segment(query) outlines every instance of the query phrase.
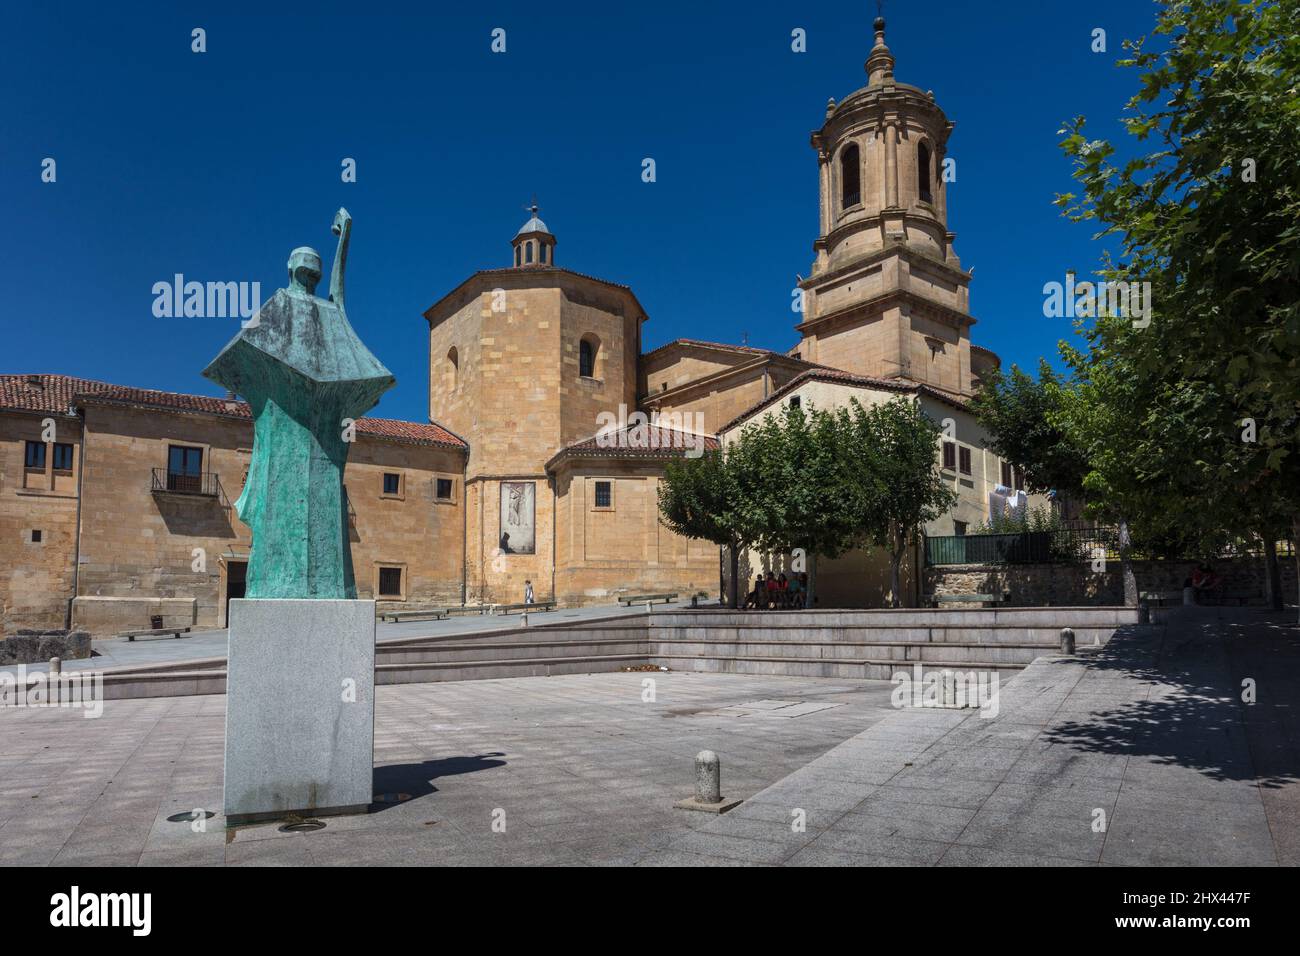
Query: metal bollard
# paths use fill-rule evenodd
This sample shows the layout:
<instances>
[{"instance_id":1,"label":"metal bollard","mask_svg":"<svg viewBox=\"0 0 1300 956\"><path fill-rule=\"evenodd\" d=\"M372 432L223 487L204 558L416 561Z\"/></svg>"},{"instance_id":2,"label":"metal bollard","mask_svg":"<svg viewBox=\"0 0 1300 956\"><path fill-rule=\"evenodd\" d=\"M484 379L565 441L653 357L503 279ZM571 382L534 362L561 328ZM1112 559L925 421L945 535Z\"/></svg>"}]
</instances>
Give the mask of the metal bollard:
<instances>
[{"instance_id":1,"label":"metal bollard","mask_svg":"<svg viewBox=\"0 0 1300 956\"><path fill-rule=\"evenodd\" d=\"M525 609L521 616L521 626L526 627L528 626L528 613Z\"/></svg>"},{"instance_id":2,"label":"metal bollard","mask_svg":"<svg viewBox=\"0 0 1300 956\"><path fill-rule=\"evenodd\" d=\"M1072 628L1066 627L1061 630L1060 635L1060 649L1063 654L1075 654L1075 635Z\"/></svg>"},{"instance_id":3,"label":"metal bollard","mask_svg":"<svg viewBox=\"0 0 1300 956\"><path fill-rule=\"evenodd\" d=\"M699 802L705 804L716 804L721 802L720 783L720 762L718 756L710 750L705 750L698 753L695 759L696 777L696 790L695 799Z\"/></svg>"},{"instance_id":4,"label":"metal bollard","mask_svg":"<svg viewBox=\"0 0 1300 956\"><path fill-rule=\"evenodd\" d=\"M57 675L61 673L61 659L57 656L51 658L49 663L50 673L52 675Z\"/></svg>"}]
</instances>

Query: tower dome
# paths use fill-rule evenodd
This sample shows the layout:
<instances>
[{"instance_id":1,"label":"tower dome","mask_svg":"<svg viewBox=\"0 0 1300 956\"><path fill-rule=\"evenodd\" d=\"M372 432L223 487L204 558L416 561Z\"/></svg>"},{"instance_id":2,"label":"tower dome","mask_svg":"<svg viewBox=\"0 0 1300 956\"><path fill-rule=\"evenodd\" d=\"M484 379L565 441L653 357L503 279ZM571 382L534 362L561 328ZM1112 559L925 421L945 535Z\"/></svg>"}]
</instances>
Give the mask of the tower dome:
<instances>
[{"instance_id":1,"label":"tower dome","mask_svg":"<svg viewBox=\"0 0 1300 956\"><path fill-rule=\"evenodd\" d=\"M518 268L554 265L553 255L556 239L538 215L539 207L535 200L528 208L532 216L519 230L512 240L513 254L513 265Z\"/></svg>"}]
</instances>

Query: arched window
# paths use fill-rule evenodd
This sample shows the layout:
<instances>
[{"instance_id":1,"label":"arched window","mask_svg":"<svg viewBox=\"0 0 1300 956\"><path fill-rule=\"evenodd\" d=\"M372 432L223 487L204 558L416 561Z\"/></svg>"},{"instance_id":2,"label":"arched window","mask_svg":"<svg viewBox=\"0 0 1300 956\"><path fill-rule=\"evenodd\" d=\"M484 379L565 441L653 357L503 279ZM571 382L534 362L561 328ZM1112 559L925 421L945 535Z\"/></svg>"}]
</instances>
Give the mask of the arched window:
<instances>
[{"instance_id":1,"label":"arched window","mask_svg":"<svg viewBox=\"0 0 1300 956\"><path fill-rule=\"evenodd\" d=\"M458 371L458 350L454 346L449 349L446 358L446 385L448 391L454 391L457 385Z\"/></svg>"},{"instance_id":2,"label":"arched window","mask_svg":"<svg viewBox=\"0 0 1300 956\"><path fill-rule=\"evenodd\" d=\"M533 261L533 245L532 241L525 243L525 262L530 265Z\"/></svg>"},{"instance_id":3,"label":"arched window","mask_svg":"<svg viewBox=\"0 0 1300 956\"><path fill-rule=\"evenodd\" d=\"M516 245L515 250L515 264L517 268L521 263L521 247Z\"/></svg>"},{"instance_id":4,"label":"arched window","mask_svg":"<svg viewBox=\"0 0 1300 956\"><path fill-rule=\"evenodd\" d=\"M548 255L548 247L543 243L539 248L539 262L546 263Z\"/></svg>"},{"instance_id":5,"label":"arched window","mask_svg":"<svg viewBox=\"0 0 1300 956\"><path fill-rule=\"evenodd\" d=\"M579 356L580 376L596 378L596 363L599 347L599 343L594 336L589 335L583 337L579 345Z\"/></svg>"},{"instance_id":6,"label":"arched window","mask_svg":"<svg viewBox=\"0 0 1300 956\"><path fill-rule=\"evenodd\" d=\"M928 203L933 201L931 187L931 155L929 147L924 141L918 144L918 162L917 167L919 199Z\"/></svg>"},{"instance_id":7,"label":"arched window","mask_svg":"<svg viewBox=\"0 0 1300 956\"><path fill-rule=\"evenodd\" d=\"M858 145L850 144L841 152L841 210L846 209L861 203L860 172L860 155Z\"/></svg>"}]
</instances>

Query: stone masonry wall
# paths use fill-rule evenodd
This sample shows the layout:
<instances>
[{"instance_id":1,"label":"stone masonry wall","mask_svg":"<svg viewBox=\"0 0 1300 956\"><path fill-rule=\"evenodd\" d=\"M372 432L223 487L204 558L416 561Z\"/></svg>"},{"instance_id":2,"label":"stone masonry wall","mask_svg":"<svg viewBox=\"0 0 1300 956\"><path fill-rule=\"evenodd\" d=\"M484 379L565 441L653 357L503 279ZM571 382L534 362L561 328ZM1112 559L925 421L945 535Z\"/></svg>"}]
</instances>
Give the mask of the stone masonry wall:
<instances>
[{"instance_id":1,"label":"stone masonry wall","mask_svg":"<svg viewBox=\"0 0 1300 956\"><path fill-rule=\"evenodd\" d=\"M1065 606L1118 605L1123 603L1123 588L1120 563L1108 562L1105 572L1094 574L1086 564L986 565L939 566L926 568L923 582L924 594L986 594L1009 590L1011 606ZM1172 560L1168 561L1134 561L1134 571L1140 592L1179 592L1196 565L1195 561ZM1212 566L1223 577L1225 591L1264 594L1265 573L1263 557L1216 560ZM1288 601L1295 601L1297 596L1296 562L1292 557L1279 557L1283 596Z\"/></svg>"}]
</instances>

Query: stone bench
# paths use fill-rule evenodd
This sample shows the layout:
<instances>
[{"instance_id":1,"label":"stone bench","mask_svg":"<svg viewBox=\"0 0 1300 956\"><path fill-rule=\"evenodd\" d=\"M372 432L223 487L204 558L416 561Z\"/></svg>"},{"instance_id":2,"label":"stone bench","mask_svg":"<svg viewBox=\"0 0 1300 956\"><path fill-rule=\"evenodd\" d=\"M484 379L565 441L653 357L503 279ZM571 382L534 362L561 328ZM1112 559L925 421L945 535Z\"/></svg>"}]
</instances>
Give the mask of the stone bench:
<instances>
[{"instance_id":1,"label":"stone bench","mask_svg":"<svg viewBox=\"0 0 1300 956\"><path fill-rule=\"evenodd\" d=\"M1181 604L1183 600L1183 590L1158 592L1151 591L1139 593L1139 602L1162 607L1168 604Z\"/></svg>"},{"instance_id":2,"label":"stone bench","mask_svg":"<svg viewBox=\"0 0 1300 956\"><path fill-rule=\"evenodd\" d=\"M930 606L937 608L941 605L946 604L968 603L979 604L985 607L995 607L1009 600L1011 592L1005 591L998 595L986 594L942 594L930 595L928 599Z\"/></svg>"},{"instance_id":3,"label":"stone bench","mask_svg":"<svg viewBox=\"0 0 1300 956\"><path fill-rule=\"evenodd\" d=\"M380 621L396 623L404 621L425 620L429 619L440 620L447 618L450 612L448 607L437 607L396 611L380 612Z\"/></svg>"},{"instance_id":4,"label":"stone bench","mask_svg":"<svg viewBox=\"0 0 1300 956\"><path fill-rule=\"evenodd\" d=\"M543 611L554 609L557 602L553 601L538 601L540 602L510 604L488 605L489 611L487 612L492 614L501 613L508 613L511 611L532 611L536 610Z\"/></svg>"},{"instance_id":5,"label":"stone bench","mask_svg":"<svg viewBox=\"0 0 1300 956\"><path fill-rule=\"evenodd\" d=\"M633 604L639 604L660 602L669 603L677 599L678 593L664 593L624 596L619 598L620 603L629 607Z\"/></svg>"},{"instance_id":6,"label":"stone bench","mask_svg":"<svg viewBox=\"0 0 1300 956\"><path fill-rule=\"evenodd\" d=\"M153 628L120 632L117 636L131 642L139 638L152 638L168 636L178 639L187 635L191 629L188 625L184 627L171 627Z\"/></svg>"}]
</instances>

